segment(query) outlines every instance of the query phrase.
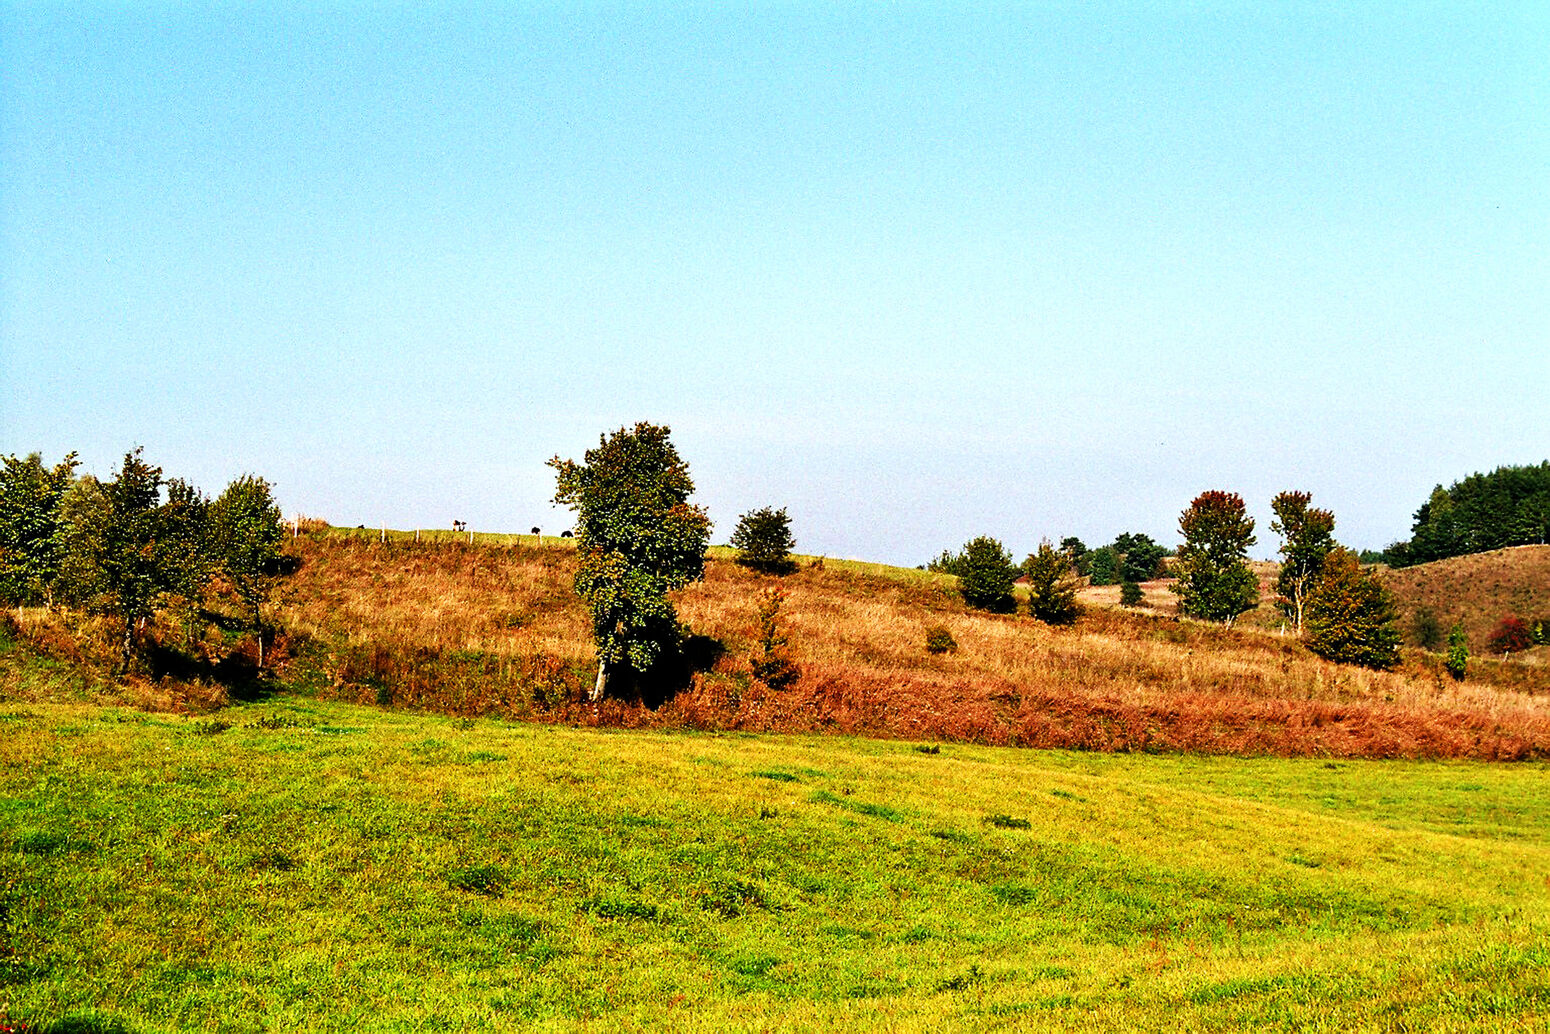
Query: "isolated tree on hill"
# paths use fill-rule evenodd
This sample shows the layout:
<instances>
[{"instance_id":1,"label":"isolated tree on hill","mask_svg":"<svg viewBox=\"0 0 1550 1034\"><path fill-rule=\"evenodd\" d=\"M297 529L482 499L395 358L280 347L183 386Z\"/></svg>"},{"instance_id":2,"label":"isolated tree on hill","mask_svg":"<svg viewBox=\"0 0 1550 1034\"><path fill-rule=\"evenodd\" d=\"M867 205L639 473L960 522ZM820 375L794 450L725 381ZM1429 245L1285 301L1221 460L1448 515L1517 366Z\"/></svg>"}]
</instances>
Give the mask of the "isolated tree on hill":
<instances>
[{"instance_id":1,"label":"isolated tree on hill","mask_svg":"<svg viewBox=\"0 0 1550 1034\"><path fill-rule=\"evenodd\" d=\"M959 574L959 588L965 602L970 607L998 613L1009 613L1016 608L1012 589L1018 574L1012 558L999 541L989 536L980 536L966 544L963 550Z\"/></svg>"},{"instance_id":2,"label":"isolated tree on hill","mask_svg":"<svg viewBox=\"0 0 1550 1034\"><path fill-rule=\"evenodd\" d=\"M263 605L268 601L280 569L284 529L280 509L273 499L271 487L265 479L252 475L244 475L231 482L209 508L209 526L220 568L244 607L258 642L258 667L263 668Z\"/></svg>"},{"instance_id":3,"label":"isolated tree on hill","mask_svg":"<svg viewBox=\"0 0 1550 1034\"><path fill-rule=\"evenodd\" d=\"M61 504L71 484L77 461L74 451L53 467L45 467L38 452L21 459L9 455L0 460L0 601L13 604L51 603L64 547L64 528L61 517Z\"/></svg>"},{"instance_id":4,"label":"isolated tree on hill","mask_svg":"<svg viewBox=\"0 0 1550 1034\"><path fill-rule=\"evenodd\" d=\"M1311 494L1300 491L1283 491L1272 499L1273 521L1270 529L1284 540L1279 550L1284 558L1277 582L1278 602L1292 622L1299 637L1303 632L1306 601L1318 578L1325 559L1336 546L1332 533L1336 521L1330 511L1310 507Z\"/></svg>"},{"instance_id":5,"label":"isolated tree on hill","mask_svg":"<svg viewBox=\"0 0 1550 1034\"><path fill-rule=\"evenodd\" d=\"M600 438L599 447L586 451L583 463L553 457L548 464L557 471L556 502L577 512L576 536L579 565L574 588L591 608L599 668L591 699L596 700L604 693L611 670L621 667L643 672L680 639L675 612L666 594L702 577L710 526L705 510L687 502L694 488L687 466L669 440L669 428L642 422Z\"/></svg>"},{"instance_id":6,"label":"isolated tree on hill","mask_svg":"<svg viewBox=\"0 0 1550 1034\"><path fill-rule=\"evenodd\" d=\"M1401 636L1397 626L1397 612L1393 597L1377 577L1362 568L1355 553L1338 546L1324 558L1321 572L1307 600L1307 646L1317 654L1331 660L1384 670L1398 665Z\"/></svg>"},{"instance_id":7,"label":"isolated tree on hill","mask_svg":"<svg viewBox=\"0 0 1550 1034\"><path fill-rule=\"evenodd\" d=\"M742 514L731 538L731 545L740 552L739 563L765 573L787 573L795 568L790 554L795 542L790 531L790 522L785 508L776 509L765 507Z\"/></svg>"},{"instance_id":8,"label":"isolated tree on hill","mask_svg":"<svg viewBox=\"0 0 1550 1034\"><path fill-rule=\"evenodd\" d=\"M1031 616L1047 623L1056 625L1069 624L1079 616L1081 609L1077 601L1079 583L1074 574L1069 553L1053 548L1047 540L1041 543L1037 552L1027 557L1021 568L1028 581L1029 596L1028 609Z\"/></svg>"},{"instance_id":9,"label":"isolated tree on hill","mask_svg":"<svg viewBox=\"0 0 1550 1034\"><path fill-rule=\"evenodd\" d=\"M1230 626L1238 614L1258 605L1258 582L1247 564L1247 549L1255 543L1254 520L1247 515L1242 498L1234 492L1210 491L1199 495L1180 516L1180 529L1185 541L1176 554L1177 579L1169 588L1180 596L1180 611L1188 616L1221 622Z\"/></svg>"}]
</instances>

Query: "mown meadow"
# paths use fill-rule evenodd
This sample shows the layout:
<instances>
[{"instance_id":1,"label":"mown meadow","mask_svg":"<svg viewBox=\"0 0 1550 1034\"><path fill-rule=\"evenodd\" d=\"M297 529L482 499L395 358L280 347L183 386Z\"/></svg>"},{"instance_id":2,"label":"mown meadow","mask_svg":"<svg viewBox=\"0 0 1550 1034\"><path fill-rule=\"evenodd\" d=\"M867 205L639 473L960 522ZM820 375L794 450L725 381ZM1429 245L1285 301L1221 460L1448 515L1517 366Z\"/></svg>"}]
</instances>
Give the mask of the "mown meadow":
<instances>
[{"instance_id":1,"label":"mown meadow","mask_svg":"<svg viewBox=\"0 0 1550 1034\"><path fill-rule=\"evenodd\" d=\"M284 695L200 718L106 706L9 701L0 709L0 1005L12 1026L54 1031L291 1030L918 1030L1537 1030L1550 1014L1550 786L1544 764L1248 758L1046 751L831 736L590 729L415 713Z\"/></svg>"}]
</instances>

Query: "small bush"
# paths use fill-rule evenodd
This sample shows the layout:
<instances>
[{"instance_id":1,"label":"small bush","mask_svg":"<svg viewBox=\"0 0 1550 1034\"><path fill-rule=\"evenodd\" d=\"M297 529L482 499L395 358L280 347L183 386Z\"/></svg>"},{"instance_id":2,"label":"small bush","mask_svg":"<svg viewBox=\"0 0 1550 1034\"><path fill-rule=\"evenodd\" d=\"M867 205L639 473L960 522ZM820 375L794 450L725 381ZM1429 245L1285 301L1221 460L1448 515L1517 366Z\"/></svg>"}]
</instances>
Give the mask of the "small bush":
<instances>
[{"instance_id":1,"label":"small bush","mask_svg":"<svg viewBox=\"0 0 1550 1034\"><path fill-rule=\"evenodd\" d=\"M957 651L958 645L948 628L938 626L930 629L926 632L925 647L928 653L937 654L953 653Z\"/></svg>"},{"instance_id":2,"label":"small bush","mask_svg":"<svg viewBox=\"0 0 1550 1034\"><path fill-rule=\"evenodd\" d=\"M1133 581L1124 581L1121 586L1120 601L1123 606L1130 607L1142 606L1144 598L1142 590L1139 584Z\"/></svg>"},{"instance_id":3,"label":"small bush","mask_svg":"<svg viewBox=\"0 0 1550 1034\"><path fill-rule=\"evenodd\" d=\"M1412 619L1412 631L1413 641L1420 647L1429 651L1435 651L1443 644L1444 638L1443 628L1437 615L1430 607L1422 606L1417 609Z\"/></svg>"},{"instance_id":4,"label":"small bush","mask_svg":"<svg viewBox=\"0 0 1550 1034\"><path fill-rule=\"evenodd\" d=\"M1449 647L1445 667L1455 681L1463 681L1466 675L1468 655L1467 637L1461 621L1453 626L1449 636Z\"/></svg>"},{"instance_id":5,"label":"small bush","mask_svg":"<svg viewBox=\"0 0 1550 1034\"><path fill-rule=\"evenodd\" d=\"M1520 618L1514 615L1506 615L1500 619L1489 637L1488 645L1492 652L1508 653L1526 650L1532 645L1533 639L1528 625Z\"/></svg>"},{"instance_id":6,"label":"small bush","mask_svg":"<svg viewBox=\"0 0 1550 1034\"><path fill-rule=\"evenodd\" d=\"M759 652L750 660L751 677L775 691L784 690L800 678L800 670L787 651L788 638L780 624L780 610L784 602L784 592L779 588L773 588L762 595L757 617L756 638Z\"/></svg>"},{"instance_id":7,"label":"small bush","mask_svg":"<svg viewBox=\"0 0 1550 1034\"><path fill-rule=\"evenodd\" d=\"M1000 814L988 815L985 822L997 828L1008 829L1031 829L1031 823L1026 819Z\"/></svg>"}]
</instances>

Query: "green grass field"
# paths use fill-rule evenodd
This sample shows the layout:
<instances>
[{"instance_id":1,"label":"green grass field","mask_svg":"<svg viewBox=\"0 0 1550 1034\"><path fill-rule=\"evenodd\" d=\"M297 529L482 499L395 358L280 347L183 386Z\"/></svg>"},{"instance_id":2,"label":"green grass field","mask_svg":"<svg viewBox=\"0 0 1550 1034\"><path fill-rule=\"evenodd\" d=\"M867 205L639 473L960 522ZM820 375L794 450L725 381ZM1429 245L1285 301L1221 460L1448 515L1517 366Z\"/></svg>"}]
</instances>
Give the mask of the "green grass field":
<instances>
[{"instance_id":1,"label":"green grass field","mask_svg":"<svg viewBox=\"0 0 1550 1034\"><path fill-rule=\"evenodd\" d=\"M1550 783L1545 766L1094 755L834 738L598 731L442 718L280 697L191 719L85 705L0 703L0 1000L11 1021L59 1031L793 1029L1543 1030L1550 1011Z\"/></svg>"}]
</instances>

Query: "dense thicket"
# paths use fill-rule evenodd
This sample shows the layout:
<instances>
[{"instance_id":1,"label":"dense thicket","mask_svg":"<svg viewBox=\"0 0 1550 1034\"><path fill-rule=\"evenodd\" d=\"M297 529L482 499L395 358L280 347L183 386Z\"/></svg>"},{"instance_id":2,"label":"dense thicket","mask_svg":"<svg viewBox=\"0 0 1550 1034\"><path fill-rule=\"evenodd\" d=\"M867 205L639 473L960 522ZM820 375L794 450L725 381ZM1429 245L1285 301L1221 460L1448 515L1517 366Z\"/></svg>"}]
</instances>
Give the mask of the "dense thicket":
<instances>
[{"instance_id":1,"label":"dense thicket","mask_svg":"<svg viewBox=\"0 0 1550 1034\"><path fill-rule=\"evenodd\" d=\"M1384 557L1392 566L1405 566L1516 545L1541 544L1550 541L1550 460L1537 465L1500 467L1488 474L1475 473L1445 489L1436 485L1429 499L1415 512L1411 540L1390 546Z\"/></svg>"},{"instance_id":2,"label":"dense thicket","mask_svg":"<svg viewBox=\"0 0 1550 1034\"><path fill-rule=\"evenodd\" d=\"M75 475L75 453L47 468L37 453L22 459L4 456L0 480L0 604L60 606L108 617L116 629L122 668L128 669L140 654L146 628L161 610L176 611L188 630L214 596L233 597L240 602L248 627L256 634L262 668L264 606L280 571L283 525L268 482L249 474L235 480L213 504L188 482L164 478L162 469L147 463L138 448L126 455L111 480Z\"/></svg>"}]
</instances>

